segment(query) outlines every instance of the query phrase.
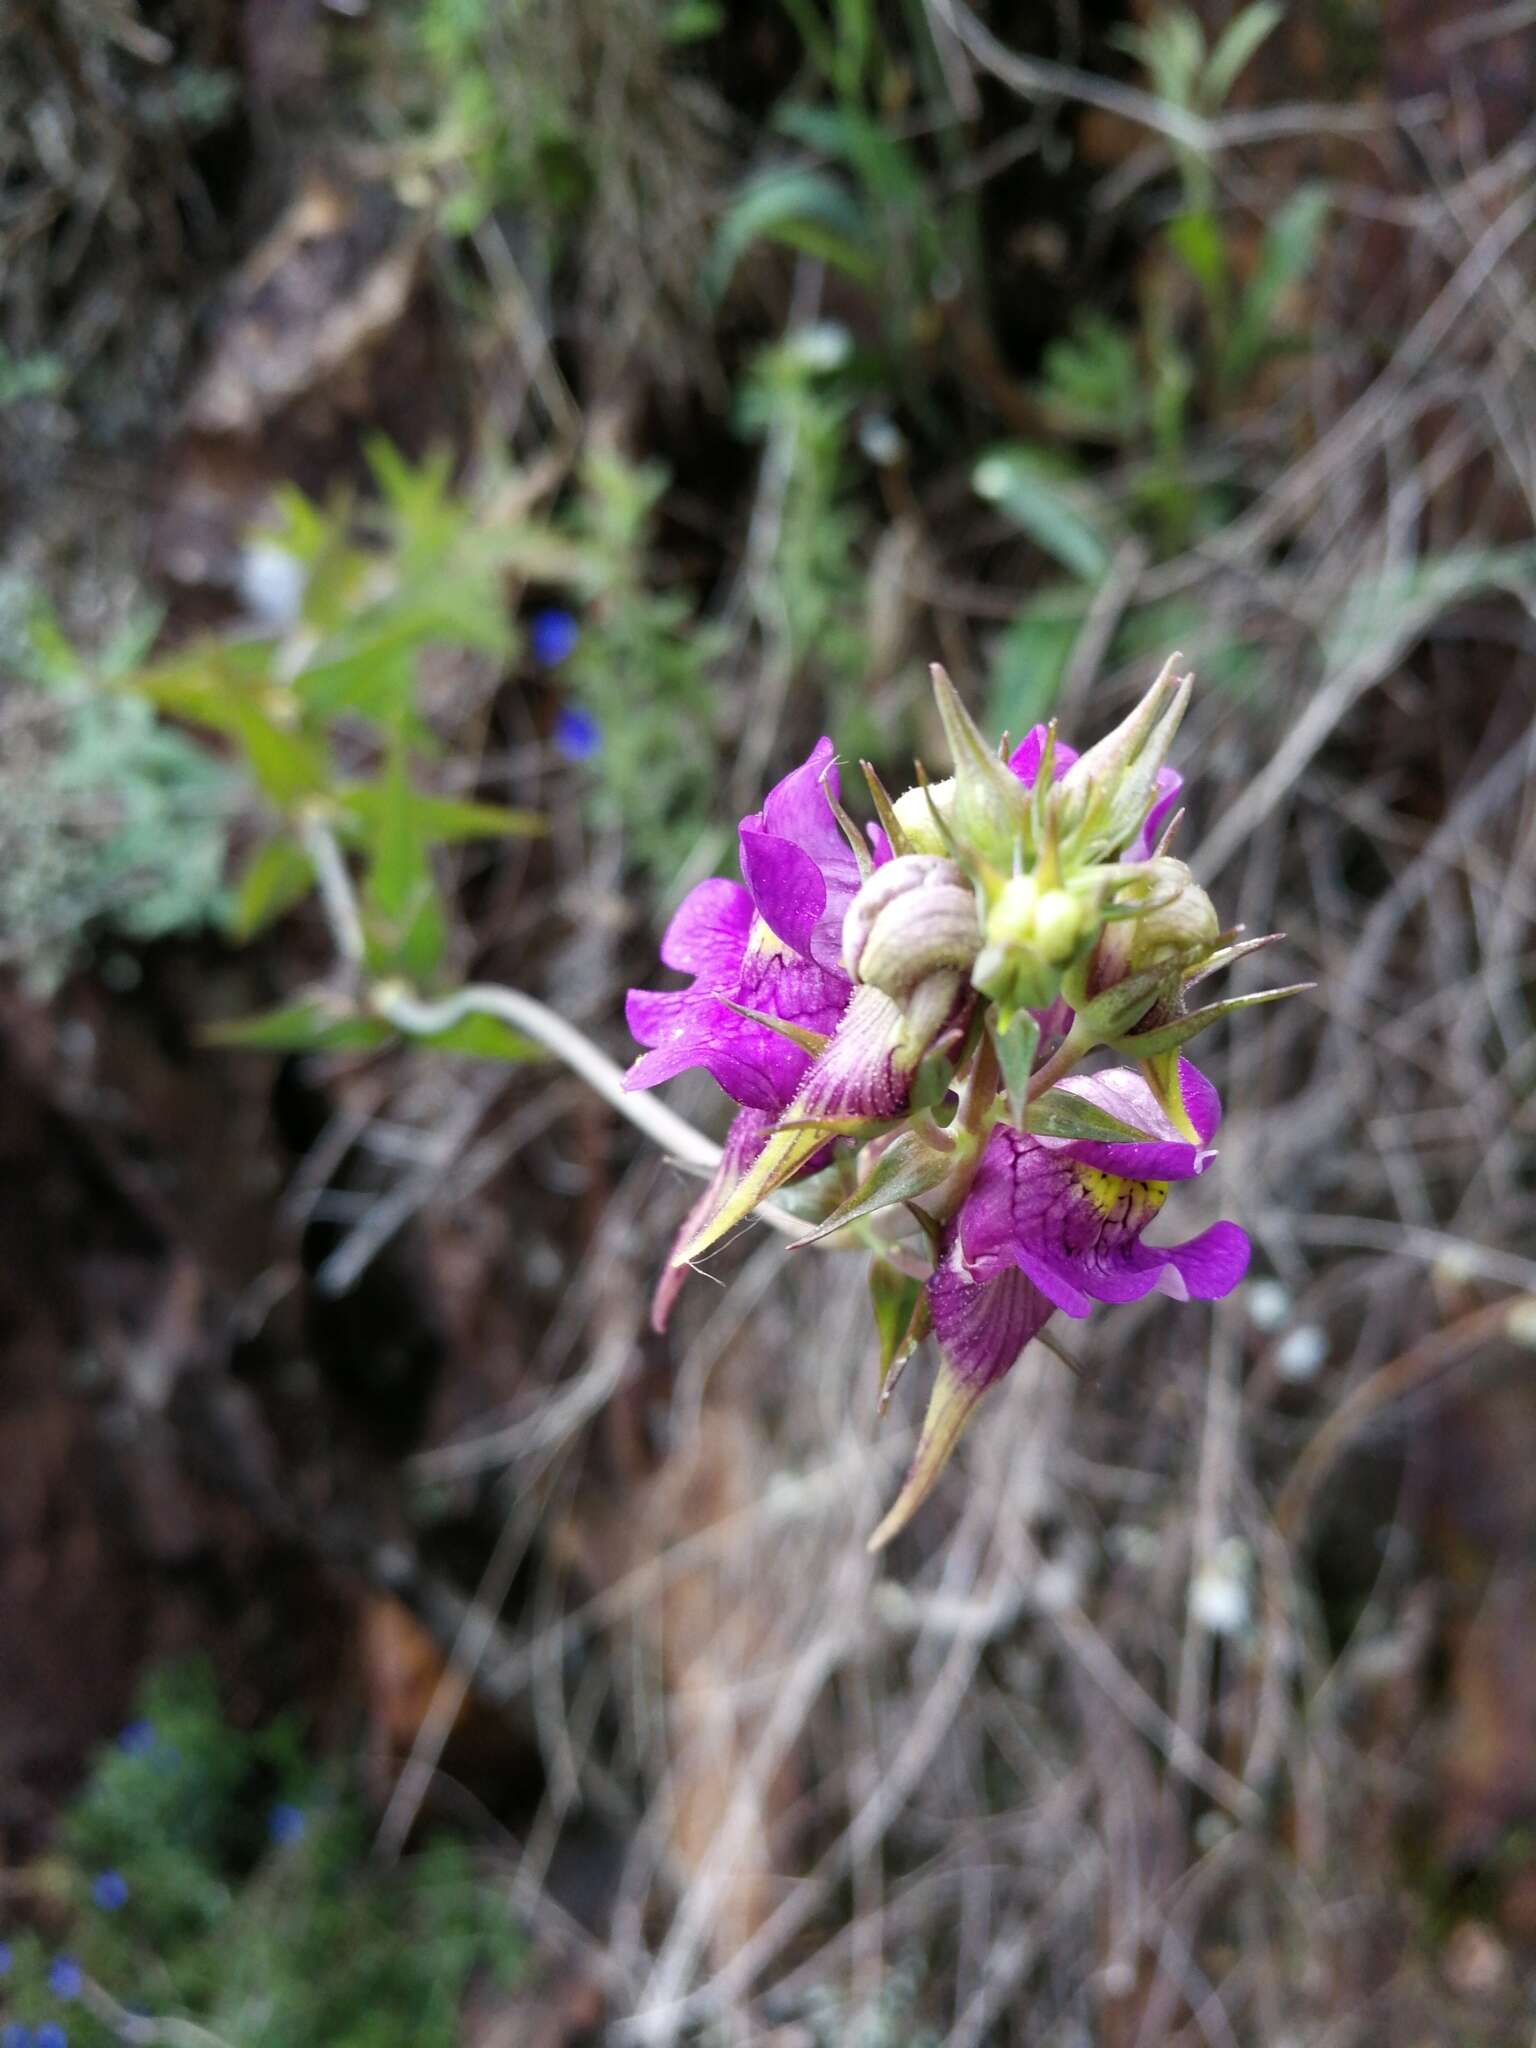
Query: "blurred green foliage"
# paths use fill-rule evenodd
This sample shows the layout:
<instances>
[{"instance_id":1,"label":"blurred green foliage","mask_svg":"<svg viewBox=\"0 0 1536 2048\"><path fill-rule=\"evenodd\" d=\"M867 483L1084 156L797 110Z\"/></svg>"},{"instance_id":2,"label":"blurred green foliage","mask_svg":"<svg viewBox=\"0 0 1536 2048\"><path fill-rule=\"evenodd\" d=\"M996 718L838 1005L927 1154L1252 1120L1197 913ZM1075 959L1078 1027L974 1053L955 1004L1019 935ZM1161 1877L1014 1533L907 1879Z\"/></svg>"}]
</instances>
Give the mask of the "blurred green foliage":
<instances>
[{"instance_id":1,"label":"blurred green foliage","mask_svg":"<svg viewBox=\"0 0 1536 2048\"><path fill-rule=\"evenodd\" d=\"M313 1776L291 1719L250 1734L227 1725L208 1667L194 1663L165 1669L147 1682L134 1720L114 1747L101 1753L83 1790L63 1818L56 1856L31 1874L49 1937L20 1931L8 1942L10 1968L0 1980L0 2023L66 2025L71 2048L101 2048L130 2036L135 2015L195 2023L232 2048L456 2048L465 1993L477 1974L515 1983L526 1947L501 1895L479 1876L462 1846L440 1839L394 1868L370 1861L367 1824L356 1798Z\"/></svg>"},{"instance_id":2,"label":"blurred green foliage","mask_svg":"<svg viewBox=\"0 0 1536 2048\"><path fill-rule=\"evenodd\" d=\"M17 590L5 639L12 685L0 703L0 962L17 966L32 988L46 994L100 941L142 942L196 930L222 917L227 901L224 882L230 835L240 800L240 783L224 764L156 716L149 705L114 687L134 671L159 622L153 611L136 615L92 663L83 662L37 595Z\"/></svg>"}]
</instances>

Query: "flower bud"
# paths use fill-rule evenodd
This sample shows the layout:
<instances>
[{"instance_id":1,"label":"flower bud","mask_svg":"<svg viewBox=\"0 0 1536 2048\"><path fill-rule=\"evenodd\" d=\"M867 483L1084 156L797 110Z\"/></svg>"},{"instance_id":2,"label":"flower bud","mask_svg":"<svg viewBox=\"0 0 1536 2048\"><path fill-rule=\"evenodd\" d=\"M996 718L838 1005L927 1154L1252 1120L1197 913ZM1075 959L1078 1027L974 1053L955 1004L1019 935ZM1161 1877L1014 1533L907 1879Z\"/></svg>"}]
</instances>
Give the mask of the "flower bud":
<instances>
[{"instance_id":1,"label":"flower bud","mask_svg":"<svg viewBox=\"0 0 1536 2048\"><path fill-rule=\"evenodd\" d=\"M1088 902L1060 886L1041 889L1032 875L1022 874L1008 879L989 911L986 927L987 942L1007 948L1029 947L1049 966L1064 967L1079 949L1093 916Z\"/></svg>"},{"instance_id":2,"label":"flower bud","mask_svg":"<svg viewBox=\"0 0 1536 2048\"><path fill-rule=\"evenodd\" d=\"M954 778L909 789L894 801L893 810L912 851L919 854L945 855L948 851L940 825L952 831L952 812L955 788Z\"/></svg>"},{"instance_id":3,"label":"flower bud","mask_svg":"<svg viewBox=\"0 0 1536 2048\"><path fill-rule=\"evenodd\" d=\"M1172 655L1151 689L1125 720L1070 767L1059 788L1064 824L1070 815L1070 833L1080 840L1079 857L1104 859L1131 844L1145 819L1156 791L1158 774L1186 708L1192 688L1192 677L1178 674L1179 654Z\"/></svg>"},{"instance_id":4,"label":"flower bud","mask_svg":"<svg viewBox=\"0 0 1536 2048\"><path fill-rule=\"evenodd\" d=\"M1143 863L1144 872L1122 895L1120 908L1132 913L1106 924L1088 958L1070 981L1068 995L1084 1024L1104 1042L1114 1042L1155 1008L1176 1005L1186 977L1216 952L1221 934L1214 906L1183 863L1166 855ZM1138 912L1134 907L1139 900L1148 906Z\"/></svg>"},{"instance_id":5,"label":"flower bud","mask_svg":"<svg viewBox=\"0 0 1536 2048\"><path fill-rule=\"evenodd\" d=\"M955 864L942 856L911 854L897 857L880 868L861 886L845 914L843 933L844 966L854 980L882 991L900 1008L904 1019L903 1042L897 1057L902 1064L915 1063L949 1019L980 942L974 894Z\"/></svg>"},{"instance_id":6,"label":"flower bud","mask_svg":"<svg viewBox=\"0 0 1536 2048\"><path fill-rule=\"evenodd\" d=\"M974 894L958 868L947 858L924 853L899 856L874 871L851 901L843 924L843 961L850 978L873 985L900 1001L936 971L957 974L969 969L980 943Z\"/></svg>"},{"instance_id":7,"label":"flower bud","mask_svg":"<svg viewBox=\"0 0 1536 2048\"><path fill-rule=\"evenodd\" d=\"M944 813L960 851L1007 873L1021 851L1030 851L1032 831L1029 792L988 743L966 711L945 671L936 664L932 671L936 703L954 761L953 794Z\"/></svg>"}]
</instances>

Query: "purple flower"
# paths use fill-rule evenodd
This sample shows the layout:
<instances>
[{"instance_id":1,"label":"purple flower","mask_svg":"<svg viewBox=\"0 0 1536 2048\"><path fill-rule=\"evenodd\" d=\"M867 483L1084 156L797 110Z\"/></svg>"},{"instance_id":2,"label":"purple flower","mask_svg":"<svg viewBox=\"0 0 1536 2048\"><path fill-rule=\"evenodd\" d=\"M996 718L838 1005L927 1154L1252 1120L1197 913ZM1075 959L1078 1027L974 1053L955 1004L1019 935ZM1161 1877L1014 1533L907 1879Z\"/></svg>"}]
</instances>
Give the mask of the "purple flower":
<instances>
[{"instance_id":1,"label":"purple flower","mask_svg":"<svg viewBox=\"0 0 1536 2048\"><path fill-rule=\"evenodd\" d=\"M0 2029L0 2048L33 2048L34 2037L30 2029L18 2023L11 2023Z\"/></svg>"},{"instance_id":2,"label":"purple flower","mask_svg":"<svg viewBox=\"0 0 1536 2048\"><path fill-rule=\"evenodd\" d=\"M862 881L858 863L841 830L827 797L841 799L832 740L822 737L805 762L773 788L759 813L743 818L739 833L741 868L756 908L770 930L796 953L841 976L843 917Z\"/></svg>"},{"instance_id":3,"label":"purple flower","mask_svg":"<svg viewBox=\"0 0 1536 2048\"><path fill-rule=\"evenodd\" d=\"M535 612L529 623L529 644L534 657L541 665L555 666L567 659L574 650L580 637L580 628L573 614L566 609L552 607Z\"/></svg>"},{"instance_id":4,"label":"purple flower","mask_svg":"<svg viewBox=\"0 0 1536 2048\"><path fill-rule=\"evenodd\" d=\"M9 1975L13 1965L13 1952L9 1944L0 1942L0 1979Z\"/></svg>"},{"instance_id":5,"label":"purple flower","mask_svg":"<svg viewBox=\"0 0 1536 2048\"><path fill-rule=\"evenodd\" d=\"M593 714L577 706L565 705L557 714L553 735L556 751L567 761L578 763L592 759L602 750L602 730Z\"/></svg>"},{"instance_id":6,"label":"purple flower","mask_svg":"<svg viewBox=\"0 0 1536 2048\"><path fill-rule=\"evenodd\" d=\"M625 1011L632 1035L649 1049L631 1066L624 1084L633 1089L653 1086L693 1067L703 1067L741 1106L776 1115L792 1100L812 1057L809 1048L725 1006L731 1002L823 1036L835 1029L852 991L846 975L826 970L784 944L760 916L747 889L719 878L696 885L674 915L660 945L663 964L693 976L691 987L673 992L630 990Z\"/></svg>"},{"instance_id":7,"label":"purple flower","mask_svg":"<svg viewBox=\"0 0 1536 2048\"><path fill-rule=\"evenodd\" d=\"M307 1828L307 1818L303 1809L292 1802L279 1802L272 1807L268 1816L268 1835L273 1844L282 1847L291 1846L302 1840Z\"/></svg>"},{"instance_id":8,"label":"purple flower","mask_svg":"<svg viewBox=\"0 0 1536 2048\"><path fill-rule=\"evenodd\" d=\"M1023 1347L1057 1309L1076 1319L1089 1315L1095 1303L1133 1301L1156 1289L1178 1300L1219 1298L1237 1286L1249 1264L1249 1241L1239 1226L1221 1221L1182 1245L1151 1247L1142 1236L1163 1206L1170 1182L1197 1177L1215 1155L1209 1141L1221 1118L1219 1099L1208 1081L1186 1060L1180 1070L1192 1136L1180 1133L1144 1078L1129 1068L1061 1082L1059 1089L1145 1135L1125 1141L1030 1136L1000 1124L992 1131L971 1191L945 1233L928 1290L934 1328L955 1372L979 1394L1009 1370Z\"/></svg>"},{"instance_id":9,"label":"purple flower","mask_svg":"<svg viewBox=\"0 0 1536 2048\"><path fill-rule=\"evenodd\" d=\"M841 919L860 879L856 862L841 835L827 799L840 793L831 742L824 737L806 760L771 791L761 811L741 821L740 855L747 886L717 878L698 884L679 907L662 939L662 963L693 978L689 987L675 991L630 990L625 1011L632 1035L647 1049L626 1075L627 1088L651 1087L693 1067L703 1067L740 1106L716 1173L685 1223L677 1245L693 1241L722 1209L763 1151L777 1118L793 1103L822 1043L833 1035L848 1006L853 985L841 966ZM652 1304L653 1324L663 1327L681 1280L680 1269L668 1267ZM742 1008L781 1021L796 1037L738 1013Z\"/></svg>"},{"instance_id":10,"label":"purple flower","mask_svg":"<svg viewBox=\"0 0 1536 2048\"><path fill-rule=\"evenodd\" d=\"M52 1959L47 1972L47 1984L52 1995L63 2001L69 2001L78 1997L84 1985L84 1975L79 1963L73 1956L62 1954Z\"/></svg>"},{"instance_id":11,"label":"purple flower","mask_svg":"<svg viewBox=\"0 0 1536 2048\"><path fill-rule=\"evenodd\" d=\"M47 2021L38 2027L32 2037L33 2048L68 2048L68 2036L64 2027L56 2021Z\"/></svg>"},{"instance_id":12,"label":"purple flower","mask_svg":"<svg viewBox=\"0 0 1536 2048\"><path fill-rule=\"evenodd\" d=\"M155 1728L148 1720L140 1719L130 1723L119 1733L118 1746L127 1755L139 1757L148 1755L155 1749L158 1739Z\"/></svg>"},{"instance_id":13,"label":"purple flower","mask_svg":"<svg viewBox=\"0 0 1536 2048\"><path fill-rule=\"evenodd\" d=\"M1083 1319L1096 1304L1133 1301L1156 1289L1179 1301L1225 1297L1245 1277L1251 1250L1239 1226L1219 1221L1184 1243L1153 1247L1143 1234L1162 1209L1171 1182L1197 1177L1216 1155L1210 1143L1221 1118L1217 1092L1189 1061L1179 1062L1183 1122L1178 1124L1140 1073L1129 1068L1063 1080L1058 1091L1136 1133L1133 1137L1067 1138L1024 1134L1003 1123L992 1128L972 1188L943 1233L926 1297L943 1360L919 1446L902 1493L873 1541L884 1542L902 1526L930 1490L976 1403L1012 1366L1056 1311Z\"/></svg>"},{"instance_id":14,"label":"purple flower","mask_svg":"<svg viewBox=\"0 0 1536 2048\"><path fill-rule=\"evenodd\" d=\"M92 1885L92 1898L97 1907L104 1912L116 1912L125 1905L129 1896L129 1888L122 1874L116 1870L109 1870L98 1874Z\"/></svg>"}]
</instances>

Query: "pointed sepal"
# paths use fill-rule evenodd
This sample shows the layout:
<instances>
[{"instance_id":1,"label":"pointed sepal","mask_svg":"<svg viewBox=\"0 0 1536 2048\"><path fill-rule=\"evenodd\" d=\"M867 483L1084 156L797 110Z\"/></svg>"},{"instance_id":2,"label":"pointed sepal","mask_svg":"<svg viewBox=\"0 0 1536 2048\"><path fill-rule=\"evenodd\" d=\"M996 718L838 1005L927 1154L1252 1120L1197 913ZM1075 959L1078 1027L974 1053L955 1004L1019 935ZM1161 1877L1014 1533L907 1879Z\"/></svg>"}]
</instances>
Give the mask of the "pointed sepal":
<instances>
[{"instance_id":1,"label":"pointed sepal","mask_svg":"<svg viewBox=\"0 0 1536 2048\"><path fill-rule=\"evenodd\" d=\"M858 1220L895 1205L915 1201L937 1188L974 1149L964 1135L940 1148L917 1128L900 1131L885 1147L858 1188L833 1210L813 1232L791 1244L791 1250L817 1243Z\"/></svg>"},{"instance_id":2,"label":"pointed sepal","mask_svg":"<svg viewBox=\"0 0 1536 2048\"><path fill-rule=\"evenodd\" d=\"M936 702L954 762L954 792L947 820L957 845L1007 874L1020 858L1030 850L1032 834L1029 792L989 745L961 701L944 669L935 663L931 671Z\"/></svg>"},{"instance_id":3,"label":"pointed sepal","mask_svg":"<svg viewBox=\"0 0 1536 2048\"><path fill-rule=\"evenodd\" d=\"M920 1280L878 1257L871 1264L869 1283L879 1345L879 1409L883 1412L902 1370L929 1329L930 1319L926 1295Z\"/></svg>"},{"instance_id":4,"label":"pointed sepal","mask_svg":"<svg viewBox=\"0 0 1536 2048\"><path fill-rule=\"evenodd\" d=\"M1177 1050L1201 1032L1225 1017L1250 1008L1274 1002L1313 989L1317 984L1305 983L1259 992L1208 1005L1187 1015L1105 1042L1125 1056L1141 1060Z\"/></svg>"},{"instance_id":5,"label":"pointed sepal","mask_svg":"<svg viewBox=\"0 0 1536 2048\"><path fill-rule=\"evenodd\" d=\"M1029 1085L1040 1036L1039 1020L1028 1010L1016 1012L1004 1027L995 1012L990 1015L988 1026L1002 1079L1008 1107L1009 1120L1016 1129L1024 1129L1029 1096Z\"/></svg>"},{"instance_id":6,"label":"pointed sepal","mask_svg":"<svg viewBox=\"0 0 1536 2048\"><path fill-rule=\"evenodd\" d=\"M905 1527L934 1488L984 1392L964 1380L947 1361L941 1360L916 1452L897 1500L869 1538L867 1549L872 1553L882 1549Z\"/></svg>"}]
</instances>

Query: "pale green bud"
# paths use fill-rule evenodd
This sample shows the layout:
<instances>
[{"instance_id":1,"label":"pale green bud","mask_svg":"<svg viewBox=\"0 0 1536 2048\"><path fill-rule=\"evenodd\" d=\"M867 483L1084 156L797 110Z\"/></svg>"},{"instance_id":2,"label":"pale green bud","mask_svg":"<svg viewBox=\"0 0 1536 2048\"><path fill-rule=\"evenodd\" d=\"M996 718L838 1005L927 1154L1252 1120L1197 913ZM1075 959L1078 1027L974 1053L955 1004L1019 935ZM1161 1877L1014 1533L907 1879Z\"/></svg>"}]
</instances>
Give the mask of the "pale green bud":
<instances>
[{"instance_id":1,"label":"pale green bud","mask_svg":"<svg viewBox=\"0 0 1536 2048\"><path fill-rule=\"evenodd\" d=\"M1189 700L1193 678L1177 673L1180 655L1171 656L1156 682L1126 719L1075 762L1059 786L1063 819L1070 813L1074 821L1071 828L1081 858L1103 858L1129 845L1146 817L1155 793L1156 780Z\"/></svg>"}]
</instances>

